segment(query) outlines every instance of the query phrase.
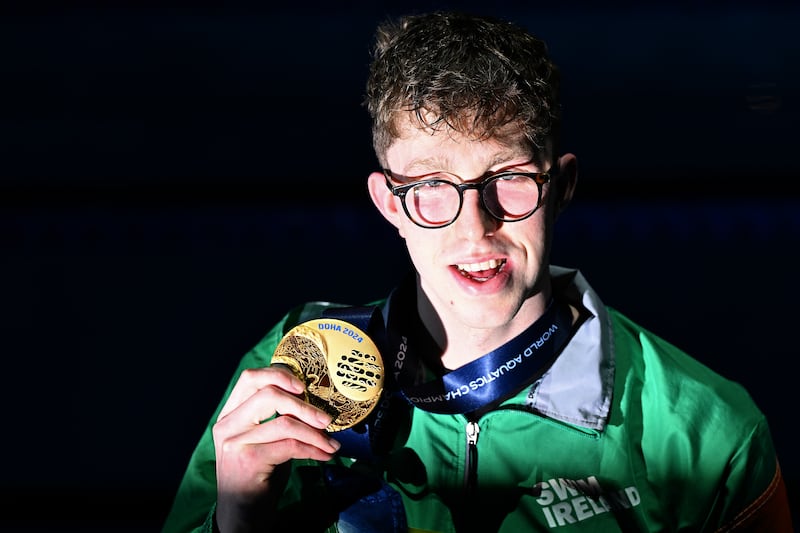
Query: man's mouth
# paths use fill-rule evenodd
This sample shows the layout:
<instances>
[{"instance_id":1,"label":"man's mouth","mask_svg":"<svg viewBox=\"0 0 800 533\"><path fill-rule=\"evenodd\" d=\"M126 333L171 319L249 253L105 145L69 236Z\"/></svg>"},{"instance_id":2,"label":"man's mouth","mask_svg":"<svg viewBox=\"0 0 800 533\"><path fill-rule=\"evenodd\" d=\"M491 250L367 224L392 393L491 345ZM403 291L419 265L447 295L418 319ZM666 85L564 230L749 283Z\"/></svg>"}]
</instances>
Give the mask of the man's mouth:
<instances>
[{"instance_id":1,"label":"man's mouth","mask_svg":"<svg viewBox=\"0 0 800 533\"><path fill-rule=\"evenodd\" d=\"M457 264L456 267L461 275L476 281L486 281L497 275L503 268L506 263L506 259L491 259L483 262L473 263Z\"/></svg>"}]
</instances>

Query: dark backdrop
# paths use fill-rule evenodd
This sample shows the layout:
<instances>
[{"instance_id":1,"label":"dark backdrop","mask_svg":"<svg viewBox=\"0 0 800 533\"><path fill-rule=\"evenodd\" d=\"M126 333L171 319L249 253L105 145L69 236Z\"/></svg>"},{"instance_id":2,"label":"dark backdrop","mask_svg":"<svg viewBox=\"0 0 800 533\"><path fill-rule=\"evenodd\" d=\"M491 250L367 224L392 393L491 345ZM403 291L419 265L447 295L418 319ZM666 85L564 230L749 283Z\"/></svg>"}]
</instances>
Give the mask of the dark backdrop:
<instances>
[{"instance_id":1,"label":"dark backdrop","mask_svg":"<svg viewBox=\"0 0 800 533\"><path fill-rule=\"evenodd\" d=\"M117 4L112 8L77 1L60 8L34 3L0 10L0 345L4 399L0 528L9 531L158 531L194 445L241 357L290 306L311 299L359 303L384 295L408 266L400 241L369 204L363 180L374 167L366 113L360 106L373 27L384 16L448 4L393 1L334 7L309 4L269 8L242 4ZM799 469L791 438L797 317L797 245L800 234L798 139L798 6L791 2L593 3L520 2L487 5L459 1L458 6L511 18L545 38L563 71L565 148L578 154L581 172L577 197L558 225L553 262L580 268L607 302L749 389L770 420L796 510Z\"/></svg>"}]
</instances>

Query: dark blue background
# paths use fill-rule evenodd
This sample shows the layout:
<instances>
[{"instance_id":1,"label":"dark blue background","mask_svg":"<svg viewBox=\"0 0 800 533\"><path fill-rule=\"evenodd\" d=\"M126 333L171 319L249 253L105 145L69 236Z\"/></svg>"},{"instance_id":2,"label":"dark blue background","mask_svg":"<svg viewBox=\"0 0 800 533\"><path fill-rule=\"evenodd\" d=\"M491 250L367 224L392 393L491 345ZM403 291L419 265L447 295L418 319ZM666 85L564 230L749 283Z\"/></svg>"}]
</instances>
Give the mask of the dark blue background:
<instances>
[{"instance_id":1,"label":"dark blue background","mask_svg":"<svg viewBox=\"0 0 800 533\"><path fill-rule=\"evenodd\" d=\"M245 4L115 4L114 9L85 2L59 8L33 3L0 10L0 338L4 399L0 527L10 531L157 531L194 446L239 359L289 307L311 298L357 303L383 296L408 266L402 243L370 205L363 180L374 167L366 112L360 106L374 25L385 16L449 4L394 2L262 7ZM519 1L484 6L474 1L455 5L514 19L545 38L563 71L564 147L578 154L581 174L576 200L558 224L554 263L580 268L606 301L722 373L744 384L769 417L796 510L800 471L792 441L795 376L800 220L798 144L798 6L791 2L595 3L543 4ZM22 505L33 503L42 511L31 514Z\"/></svg>"}]
</instances>

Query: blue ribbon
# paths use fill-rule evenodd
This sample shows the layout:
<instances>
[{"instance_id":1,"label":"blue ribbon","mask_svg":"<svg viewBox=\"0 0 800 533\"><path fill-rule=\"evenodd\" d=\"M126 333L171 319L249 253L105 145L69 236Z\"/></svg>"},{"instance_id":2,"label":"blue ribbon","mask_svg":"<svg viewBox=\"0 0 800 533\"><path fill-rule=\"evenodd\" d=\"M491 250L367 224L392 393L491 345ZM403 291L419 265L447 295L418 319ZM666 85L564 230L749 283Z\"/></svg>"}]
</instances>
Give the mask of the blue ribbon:
<instances>
[{"instance_id":1,"label":"blue ribbon","mask_svg":"<svg viewBox=\"0 0 800 533\"><path fill-rule=\"evenodd\" d=\"M553 360L571 334L572 315L568 306L558 300L552 300L544 314L526 330L507 343L471 362L434 380L419 384L413 382L419 364L419 358L413 355L414 338L405 335L406 343L395 332L395 328L390 326L390 345L397 347L402 343L406 345L406 357L398 379L403 395L418 408L439 414L461 414L473 411L509 395L542 374Z\"/></svg>"}]
</instances>

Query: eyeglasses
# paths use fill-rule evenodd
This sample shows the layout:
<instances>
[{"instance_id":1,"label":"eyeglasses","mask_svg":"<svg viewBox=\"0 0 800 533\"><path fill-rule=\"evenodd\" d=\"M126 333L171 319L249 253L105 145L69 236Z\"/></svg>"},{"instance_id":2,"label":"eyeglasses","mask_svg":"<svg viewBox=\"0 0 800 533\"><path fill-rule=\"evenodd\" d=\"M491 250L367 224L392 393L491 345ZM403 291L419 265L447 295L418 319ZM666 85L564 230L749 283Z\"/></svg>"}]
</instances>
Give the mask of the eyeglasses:
<instances>
[{"instance_id":1,"label":"eyeglasses","mask_svg":"<svg viewBox=\"0 0 800 533\"><path fill-rule=\"evenodd\" d=\"M543 185L549 182L555 171L554 167L547 172L501 172L476 183L465 183L457 184L452 180L461 180L457 176L447 173L437 173L435 178L422 180L395 186L390 181L391 171L383 168L386 184L392 194L400 198L405 212L409 219L417 225L424 228L440 228L452 224L458 217L462 208L464 190L473 189L478 191L482 207L495 219L506 222L514 222L523 220L531 216L540 206Z\"/></svg>"}]
</instances>

